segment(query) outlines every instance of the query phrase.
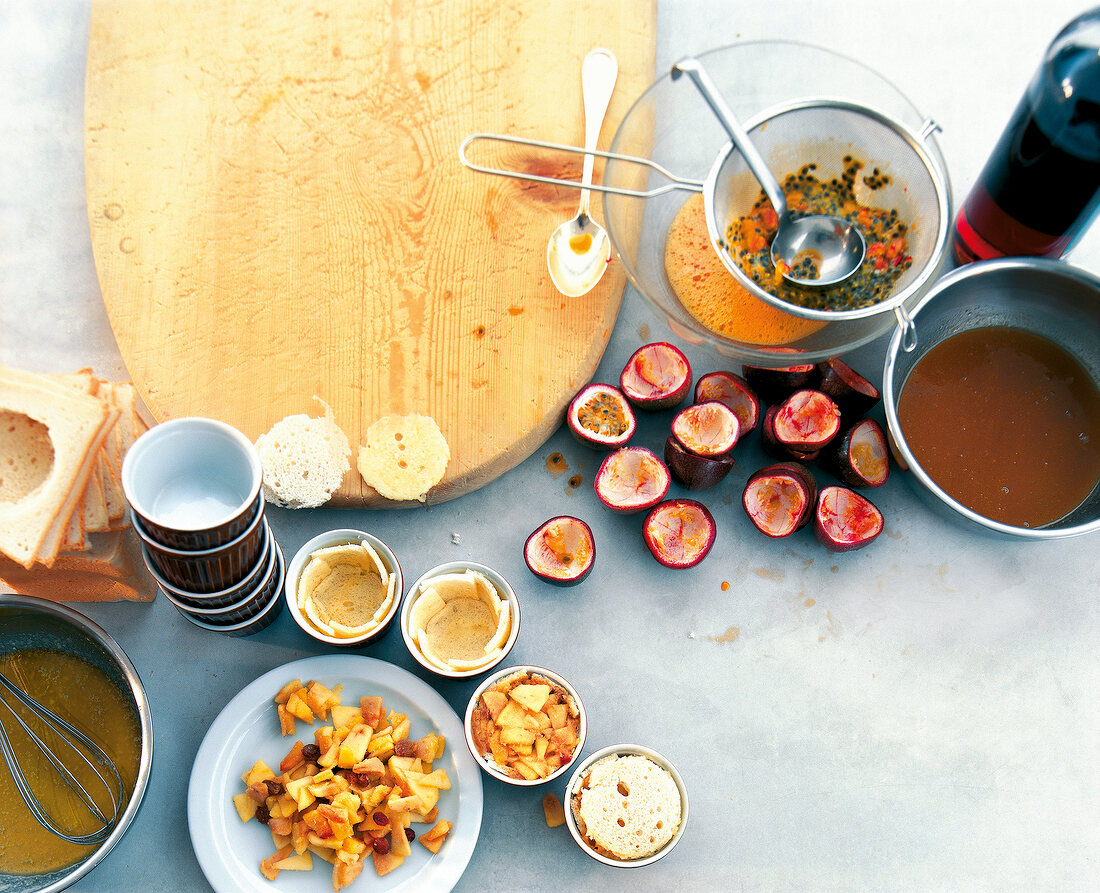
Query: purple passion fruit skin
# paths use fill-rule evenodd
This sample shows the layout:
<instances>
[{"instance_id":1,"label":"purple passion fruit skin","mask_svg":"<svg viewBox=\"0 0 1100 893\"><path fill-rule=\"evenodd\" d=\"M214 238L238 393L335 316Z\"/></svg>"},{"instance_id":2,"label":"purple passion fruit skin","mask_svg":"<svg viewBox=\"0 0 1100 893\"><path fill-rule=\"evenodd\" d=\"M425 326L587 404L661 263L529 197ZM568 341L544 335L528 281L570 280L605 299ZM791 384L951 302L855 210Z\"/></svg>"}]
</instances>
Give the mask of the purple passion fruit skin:
<instances>
[{"instance_id":1,"label":"purple passion fruit skin","mask_svg":"<svg viewBox=\"0 0 1100 893\"><path fill-rule=\"evenodd\" d=\"M612 385L601 383L592 383L581 389L573 399L568 407L566 419L570 431L579 442L598 449L611 450L624 446L636 431L636 419L633 409L623 393Z\"/></svg>"},{"instance_id":2,"label":"purple passion fruit skin","mask_svg":"<svg viewBox=\"0 0 1100 893\"><path fill-rule=\"evenodd\" d=\"M740 435L740 423L736 414L726 405L717 401L709 401L702 403L695 403L678 412L672 422L672 434L684 449L700 456L715 458L727 455L737 443Z\"/></svg>"},{"instance_id":3,"label":"purple passion fruit skin","mask_svg":"<svg viewBox=\"0 0 1100 893\"><path fill-rule=\"evenodd\" d=\"M812 491L807 487L804 475L790 463L781 463L761 469L750 476L742 494L742 505L746 514L757 529L769 537L778 538L789 536L809 522L812 513L816 488Z\"/></svg>"},{"instance_id":4,"label":"purple passion fruit skin","mask_svg":"<svg viewBox=\"0 0 1100 893\"><path fill-rule=\"evenodd\" d=\"M717 533L714 518L706 507L697 501L688 499L671 499L654 506L644 520L643 533L646 544L654 558L665 567L676 569L692 567L701 562L712 548Z\"/></svg>"},{"instance_id":5,"label":"purple passion fruit skin","mask_svg":"<svg viewBox=\"0 0 1100 893\"><path fill-rule=\"evenodd\" d=\"M769 405L779 404L796 391L815 387L819 371L814 364L801 364L793 366L780 368L759 367L747 365L743 366L744 377L759 399Z\"/></svg>"},{"instance_id":6,"label":"purple passion fruit skin","mask_svg":"<svg viewBox=\"0 0 1100 893\"><path fill-rule=\"evenodd\" d=\"M524 545L524 556L527 566L535 576L544 581L559 586L574 586L583 581L591 572L595 561L595 542L590 526L581 519L571 516L557 516L546 521L530 534Z\"/></svg>"},{"instance_id":7,"label":"purple passion fruit skin","mask_svg":"<svg viewBox=\"0 0 1100 893\"><path fill-rule=\"evenodd\" d=\"M819 541L827 548L834 552L848 552L865 547L878 537L884 526L883 516L876 506L863 496L850 489L840 486L829 486L820 490L814 514L814 531Z\"/></svg>"},{"instance_id":8,"label":"purple passion fruit skin","mask_svg":"<svg viewBox=\"0 0 1100 893\"><path fill-rule=\"evenodd\" d=\"M690 364L683 352L669 342L654 342L641 347L631 355L620 375L620 390L637 409L648 411L654 411L673 408L682 402L690 390L692 375Z\"/></svg>"},{"instance_id":9,"label":"purple passion fruit skin","mask_svg":"<svg viewBox=\"0 0 1100 893\"><path fill-rule=\"evenodd\" d=\"M671 434L666 440L664 459L674 481L686 489L694 491L705 490L715 486L722 481L735 466L735 462L732 456L710 457L700 456L685 449Z\"/></svg>"},{"instance_id":10,"label":"purple passion fruit skin","mask_svg":"<svg viewBox=\"0 0 1100 893\"><path fill-rule=\"evenodd\" d=\"M824 451L819 460L820 465L848 486L877 488L883 486L890 477L890 450L887 438L878 422L872 419L862 419L849 428Z\"/></svg>"},{"instance_id":11,"label":"purple passion fruit skin","mask_svg":"<svg viewBox=\"0 0 1100 893\"><path fill-rule=\"evenodd\" d=\"M761 411L760 400L750 385L742 376L726 371L716 371L702 375L696 383L693 398L696 403L715 401L725 404L737 415L740 426L740 436L744 437L759 425Z\"/></svg>"},{"instance_id":12,"label":"purple passion fruit skin","mask_svg":"<svg viewBox=\"0 0 1100 893\"><path fill-rule=\"evenodd\" d=\"M646 447L624 447L607 455L596 474L594 488L598 497L609 509L621 513L635 513L650 508L660 502L666 496L671 483L670 471L657 455Z\"/></svg>"},{"instance_id":13,"label":"purple passion fruit skin","mask_svg":"<svg viewBox=\"0 0 1100 893\"><path fill-rule=\"evenodd\" d=\"M831 397L840 409L841 414L845 419L854 420L863 416L880 402L881 396L879 391L872 383L841 360L834 358L818 364L818 378L817 389Z\"/></svg>"}]
</instances>

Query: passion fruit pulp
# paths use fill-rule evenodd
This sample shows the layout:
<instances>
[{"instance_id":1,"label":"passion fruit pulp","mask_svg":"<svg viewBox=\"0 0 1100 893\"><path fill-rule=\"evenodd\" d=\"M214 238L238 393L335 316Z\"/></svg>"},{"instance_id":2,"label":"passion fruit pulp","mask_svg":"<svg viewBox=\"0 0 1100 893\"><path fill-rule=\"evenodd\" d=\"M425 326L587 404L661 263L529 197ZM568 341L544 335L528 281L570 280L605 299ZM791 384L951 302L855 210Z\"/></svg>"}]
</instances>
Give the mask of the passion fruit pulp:
<instances>
[{"instance_id":1,"label":"passion fruit pulp","mask_svg":"<svg viewBox=\"0 0 1100 893\"><path fill-rule=\"evenodd\" d=\"M681 350L667 342L654 342L642 346L631 355L620 376L620 388L632 404L639 409L653 411L671 408L681 403L689 391L692 379L690 363Z\"/></svg>"},{"instance_id":2,"label":"passion fruit pulp","mask_svg":"<svg viewBox=\"0 0 1100 893\"><path fill-rule=\"evenodd\" d=\"M586 445L606 450L612 450L625 445L636 431L636 416L624 394L612 385L601 383L593 383L581 389L570 403L567 413L567 424L575 438Z\"/></svg>"},{"instance_id":3,"label":"passion fruit pulp","mask_svg":"<svg viewBox=\"0 0 1100 893\"><path fill-rule=\"evenodd\" d=\"M595 559L595 543L591 528L582 519L565 515L549 519L532 532L525 542L524 551L525 562L534 575L547 582L561 586L570 586L578 584L586 578L593 568Z\"/></svg>"},{"instance_id":4,"label":"passion fruit pulp","mask_svg":"<svg viewBox=\"0 0 1100 893\"><path fill-rule=\"evenodd\" d=\"M698 501L687 499L671 499L654 506L644 520L643 535L648 548L658 562L666 567L679 569L695 566L704 559L713 545L716 534L716 524L710 511Z\"/></svg>"},{"instance_id":5,"label":"passion fruit pulp","mask_svg":"<svg viewBox=\"0 0 1100 893\"><path fill-rule=\"evenodd\" d=\"M671 484L671 476L668 468L654 452L644 447L623 447L611 453L605 458L596 474L594 488L598 497L605 506L619 513L633 513L652 507L664 498Z\"/></svg>"}]
</instances>

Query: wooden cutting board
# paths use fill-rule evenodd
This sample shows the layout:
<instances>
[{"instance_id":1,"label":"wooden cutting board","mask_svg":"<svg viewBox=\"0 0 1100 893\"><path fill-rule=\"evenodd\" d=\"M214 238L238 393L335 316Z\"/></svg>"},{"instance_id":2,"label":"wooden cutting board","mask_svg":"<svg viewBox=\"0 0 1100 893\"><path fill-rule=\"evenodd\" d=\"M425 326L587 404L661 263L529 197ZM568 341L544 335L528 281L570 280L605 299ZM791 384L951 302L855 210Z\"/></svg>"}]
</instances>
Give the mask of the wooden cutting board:
<instances>
[{"instance_id":1,"label":"wooden cutting board","mask_svg":"<svg viewBox=\"0 0 1100 893\"><path fill-rule=\"evenodd\" d=\"M592 375L610 338L626 277L615 260L599 286L583 298L563 298L545 271L545 243L556 225L576 213L578 191L472 173L457 160L460 140L475 131L517 134L577 145L584 141L579 67L591 46L606 46L618 56L621 71L599 144L605 149L630 105L654 78L656 17L654 0L363 2L99 0L93 4L86 79L85 138L87 196L93 248L105 306L128 369L156 420L199 414L224 420L254 439L287 414L323 412L314 395L328 402L356 452L368 425L382 414L420 412L436 419L452 450L446 476L427 501L440 502L474 490L521 462L553 433L571 396ZM509 163L553 176L579 177L581 158L509 149ZM354 457L334 504L388 506L357 474Z\"/></svg>"}]
</instances>

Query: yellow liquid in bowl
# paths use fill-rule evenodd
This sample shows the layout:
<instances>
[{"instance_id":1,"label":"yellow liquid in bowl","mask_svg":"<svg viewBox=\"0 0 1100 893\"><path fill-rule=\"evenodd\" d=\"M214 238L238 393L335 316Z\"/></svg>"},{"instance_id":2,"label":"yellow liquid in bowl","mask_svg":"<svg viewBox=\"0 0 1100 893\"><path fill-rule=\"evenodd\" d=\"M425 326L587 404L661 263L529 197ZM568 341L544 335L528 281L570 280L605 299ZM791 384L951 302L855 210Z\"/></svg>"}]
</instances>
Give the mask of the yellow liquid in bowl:
<instances>
[{"instance_id":1,"label":"yellow liquid in bowl","mask_svg":"<svg viewBox=\"0 0 1100 893\"><path fill-rule=\"evenodd\" d=\"M113 759L123 781L123 810L134 788L141 756L141 732L138 717L128 697L108 675L84 659L51 650L34 648L0 654L0 670L12 683L87 735ZM19 875L47 874L77 863L95 851L97 845L76 845L63 840L41 827L23 801L6 766L0 763L0 873ZM59 826L78 834L96 831L97 823L2 704L0 716L30 787L46 812ZM57 742L57 735L9 694L3 692L3 698L54 751L97 802L110 814L109 799L89 768Z\"/></svg>"}]
</instances>

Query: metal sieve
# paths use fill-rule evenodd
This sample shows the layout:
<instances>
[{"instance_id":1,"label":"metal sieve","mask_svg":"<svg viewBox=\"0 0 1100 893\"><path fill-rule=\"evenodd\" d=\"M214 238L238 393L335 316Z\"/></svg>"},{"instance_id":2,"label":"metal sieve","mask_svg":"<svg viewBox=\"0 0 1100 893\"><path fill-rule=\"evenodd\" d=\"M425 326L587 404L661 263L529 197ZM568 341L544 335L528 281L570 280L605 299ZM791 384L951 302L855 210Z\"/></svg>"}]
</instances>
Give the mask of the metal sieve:
<instances>
[{"instance_id":1,"label":"metal sieve","mask_svg":"<svg viewBox=\"0 0 1100 893\"><path fill-rule=\"evenodd\" d=\"M773 171L794 173L810 162L816 164L815 175L824 182L842 176L845 156L864 161L863 172L877 170L889 180L874 190L858 177L853 191L860 205L896 208L901 219L909 224L908 241L912 264L894 284L889 296L873 305L853 310L816 310L782 300L754 283L741 269L729 248L725 232L730 223L750 212L760 193L760 187L737 148L727 143L706 180L706 215L711 241L726 267L749 292L793 315L828 321L865 318L895 309L910 338L913 331L903 304L933 276L945 250L950 224L948 189L944 178L922 142L938 128L930 121L918 135L910 132L904 125L873 109L843 100L802 101L765 113L745 128Z\"/></svg>"}]
</instances>

